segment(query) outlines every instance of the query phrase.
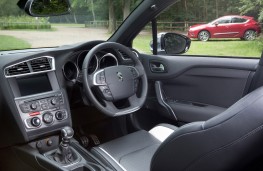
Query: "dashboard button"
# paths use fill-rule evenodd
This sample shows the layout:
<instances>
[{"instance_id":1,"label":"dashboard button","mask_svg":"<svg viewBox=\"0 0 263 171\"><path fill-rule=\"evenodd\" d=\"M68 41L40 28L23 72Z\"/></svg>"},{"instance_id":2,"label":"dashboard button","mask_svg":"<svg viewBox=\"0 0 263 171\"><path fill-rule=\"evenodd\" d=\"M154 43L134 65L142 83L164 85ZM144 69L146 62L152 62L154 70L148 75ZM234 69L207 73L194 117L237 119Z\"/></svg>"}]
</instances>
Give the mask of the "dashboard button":
<instances>
[{"instance_id":1,"label":"dashboard button","mask_svg":"<svg viewBox=\"0 0 263 171\"><path fill-rule=\"evenodd\" d=\"M33 117L31 120L31 122L32 126L37 127L39 127L41 124L41 120L37 117Z\"/></svg>"},{"instance_id":2,"label":"dashboard button","mask_svg":"<svg viewBox=\"0 0 263 171\"><path fill-rule=\"evenodd\" d=\"M48 108L48 104L42 104L41 107L42 110L47 110Z\"/></svg>"},{"instance_id":3,"label":"dashboard button","mask_svg":"<svg viewBox=\"0 0 263 171\"><path fill-rule=\"evenodd\" d=\"M21 104L20 107L20 108L23 113L29 113L31 111L29 106L25 104Z\"/></svg>"},{"instance_id":4,"label":"dashboard button","mask_svg":"<svg viewBox=\"0 0 263 171\"><path fill-rule=\"evenodd\" d=\"M96 77L96 83L100 85L103 84L103 85L106 84L106 80L104 71L103 71L99 73L98 73Z\"/></svg>"},{"instance_id":5,"label":"dashboard button","mask_svg":"<svg viewBox=\"0 0 263 171\"><path fill-rule=\"evenodd\" d=\"M32 103L31 105L30 103L30 107L32 110L36 110L38 106L37 105L36 103Z\"/></svg>"},{"instance_id":6,"label":"dashboard button","mask_svg":"<svg viewBox=\"0 0 263 171\"><path fill-rule=\"evenodd\" d=\"M47 124L49 124L53 122L53 115L49 112L47 112L43 114L43 121Z\"/></svg>"},{"instance_id":7,"label":"dashboard button","mask_svg":"<svg viewBox=\"0 0 263 171\"><path fill-rule=\"evenodd\" d=\"M61 111L57 111L55 114L56 119L59 120L59 121L64 119L65 117L63 112Z\"/></svg>"},{"instance_id":8,"label":"dashboard button","mask_svg":"<svg viewBox=\"0 0 263 171\"><path fill-rule=\"evenodd\" d=\"M104 99L108 101L112 101L113 99L113 97L110 90L108 86L99 86L99 88L103 95Z\"/></svg>"},{"instance_id":9,"label":"dashboard button","mask_svg":"<svg viewBox=\"0 0 263 171\"><path fill-rule=\"evenodd\" d=\"M57 103L57 102L56 98L52 98L50 102L52 105L56 105Z\"/></svg>"},{"instance_id":10,"label":"dashboard button","mask_svg":"<svg viewBox=\"0 0 263 171\"><path fill-rule=\"evenodd\" d=\"M45 99L38 101L41 103L47 103L47 100Z\"/></svg>"}]
</instances>

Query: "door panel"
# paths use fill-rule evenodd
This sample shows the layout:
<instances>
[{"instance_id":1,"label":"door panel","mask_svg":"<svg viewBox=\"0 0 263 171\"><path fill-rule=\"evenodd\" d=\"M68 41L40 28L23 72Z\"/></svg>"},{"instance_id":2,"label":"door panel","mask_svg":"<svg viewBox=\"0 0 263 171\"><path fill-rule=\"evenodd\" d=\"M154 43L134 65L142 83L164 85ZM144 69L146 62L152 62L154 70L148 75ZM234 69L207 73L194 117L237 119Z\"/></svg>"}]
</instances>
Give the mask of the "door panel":
<instances>
[{"instance_id":1,"label":"door panel","mask_svg":"<svg viewBox=\"0 0 263 171\"><path fill-rule=\"evenodd\" d=\"M250 71L239 70L218 68L192 68L175 78L166 80L163 81L163 89L167 95L168 98L183 101L189 101L196 102L204 104L208 104L221 107L229 107L239 99L241 98L245 89L248 77L249 77Z\"/></svg>"},{"instance_id":2,"label":"door panel","mask_svg":"<svg viewBox=\"0 0 263 171\"><path fill-rule=\"evenodd\" d=\"M225 110L241 98L246 92L249 86L259 60L257 59L218 58L197 57L185 56L157 56L149 56L143 57L143 61L149 80L153 81L160 82L160 86L159 93L155 87L156 98L160 105L153 106L154 110L162 111L161 113L165 115L171 119L175 119L182 122L204 121L224 111ZM158 61L164 65L167 73L153 73L150 68L150 64L152 60ZM158 99L159 97L163 97L163 99ZM175 114L175 118L171 116ZM162 104L159 102L163 100ZM153 99L151 96L149 99ZM173 112L170 111L171 108Z\"/></svg>"},{"instance_id":3,"label":"door panel","mask_svg":"<svg viewBox=\"0 0 263 171\"><path fill-rule=\"evenodd\" d=\"M219 38L228 38L230 35L229 30L230 30L229 28L230 24L226 23L228 24L220 24L216 26L215 27L214 37Z\"/></svg>"}]
</instances>

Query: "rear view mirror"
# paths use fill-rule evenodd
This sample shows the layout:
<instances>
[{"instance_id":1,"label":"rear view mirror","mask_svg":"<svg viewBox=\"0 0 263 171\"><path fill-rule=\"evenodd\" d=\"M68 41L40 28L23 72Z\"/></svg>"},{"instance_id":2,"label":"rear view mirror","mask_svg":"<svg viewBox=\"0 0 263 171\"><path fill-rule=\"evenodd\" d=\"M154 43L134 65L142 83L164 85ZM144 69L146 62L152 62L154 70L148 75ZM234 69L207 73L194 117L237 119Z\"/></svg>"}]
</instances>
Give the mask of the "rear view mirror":
<instances>
[{"instance_id":1,"label":"rear view mirror","mask_svg":"<svg viewBox=\"0 0 263 171\"><path fill-rule=\"evenodd\" d=\"M169 55L172 55L185 53L189 50L191 43L191 39L183 35L175 33L166 33L161 39L161 44L163 45L165 53Z\"/></svg>"},{"instance_id":2,"label":"rear view mirror","mask_svg":"<svg viewBox=\"0 0 263 171\"><path fill-rule=\"evenodd\" d=\"M70 12L70 4L68 0L21 0L18 2L18 6L26 11L29 15L37 17L44 17L62 15L69 14Z\"/></svg>"},{"instance_id":3,"label":"rear view mirror","mask_svg":"<svg viewBox=\"0 0 263 171\"><path fill-rule=\"evenodd\" d=\"M191 43L191 39L186 36L180 34L174 33L159 33L157 37L157 54L160 55L173 55L185 53L189 50ZM150 45L151 51L153 51L153 43L151 40Z\"/></svg>"}]
</instances>

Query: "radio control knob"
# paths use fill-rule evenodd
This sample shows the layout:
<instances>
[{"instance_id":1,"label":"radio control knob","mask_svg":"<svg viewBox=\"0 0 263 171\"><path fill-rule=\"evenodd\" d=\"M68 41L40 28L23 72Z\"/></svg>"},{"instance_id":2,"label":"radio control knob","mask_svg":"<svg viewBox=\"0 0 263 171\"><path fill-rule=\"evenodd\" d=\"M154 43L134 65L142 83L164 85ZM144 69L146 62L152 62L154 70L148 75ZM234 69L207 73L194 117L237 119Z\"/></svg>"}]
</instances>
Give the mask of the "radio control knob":
<instances>
[{"instance_id":1,"label":"radio control knob","mask_svg":"<svg viewBox=\"0 0 263 171\"><path fill-rule=\"evenodd\" d=\"M47 112L43 114L43 121L47 124L49 124L53 122L53 115L49 112Z\"/></svg>"},{"instance_id":2,"label":"radio control knob","mask_svg":"<svg viewBox=\"0 0 263 171\"><path fill-rule=\"evenodd\" d=\"M37 108L37 104L36 103L32 103L30 106L30 107L32 110L36 110Z\"/></svg>"},{"instance_id":3,"label":"radio control knob","mask_svg":"<svg viewBox=\"0 0 263 171\"><path fill-rule=\"evenodd\" d=\"M31 124L35 127L39 127L41 124L41 120L37 117L33 117L31 120Z\"/></svg>"},{"instance_id":4,"label":"radio control knob","mask_svg":"<svg viewBox=\"0 0 263 171\"><path fill-rule=\"evenodd\" d=\"M52 100L50 101L52 105L56 105L57 103L56 98L52 98L54 99L50 99Z\"/></svg>"},{"instance_id":5,"label":"radio control knob","mask_svg":"<svg viewBox=\"0 0 263 171\"><path fill-rule=\"evenodd\" d=\"M63 120L64 119L64 115L62 111L57 111L55 114L56 119L59 120Z\"/></svg>"}]
</instances>

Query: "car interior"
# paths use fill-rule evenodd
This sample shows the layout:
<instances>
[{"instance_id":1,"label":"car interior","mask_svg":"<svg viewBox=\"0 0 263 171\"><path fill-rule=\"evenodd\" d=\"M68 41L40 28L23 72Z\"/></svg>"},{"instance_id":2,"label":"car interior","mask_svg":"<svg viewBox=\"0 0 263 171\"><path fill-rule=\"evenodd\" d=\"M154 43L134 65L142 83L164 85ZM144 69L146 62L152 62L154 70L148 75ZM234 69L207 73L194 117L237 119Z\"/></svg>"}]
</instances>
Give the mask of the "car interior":
<instances>
[{"instance_id":1,"label":"car interior","mask_svg":"<svg viewBox=\"0 0 263 171\"><path fill-rule=\"evenodd\" d=\"M239 58L195 56L180 56L190 48L191 40L185 36L174 33L169 33L162 36L161 41L163 52L159 55L157 45L156 18L161 12L177 2L173 0L144 0L130 15L108 41L92 41L57 47L6 51L0 51L0 88L0 133L2 137L0 143L0 170L23 170L32 171L37 170L70 171L156 171L207 170L211 171L244 170L262 170L263 112L263 53L261 59L251 58ZM152 23L153 43L152 41L153 55L139 53L132 45L132 41L148 22ZM25 4L25 10L33 16L31 8L35 1L29 0ZM39 15L47 15L43 12Z\"/></svg>"}]
</instances>

